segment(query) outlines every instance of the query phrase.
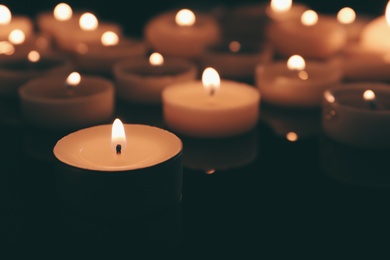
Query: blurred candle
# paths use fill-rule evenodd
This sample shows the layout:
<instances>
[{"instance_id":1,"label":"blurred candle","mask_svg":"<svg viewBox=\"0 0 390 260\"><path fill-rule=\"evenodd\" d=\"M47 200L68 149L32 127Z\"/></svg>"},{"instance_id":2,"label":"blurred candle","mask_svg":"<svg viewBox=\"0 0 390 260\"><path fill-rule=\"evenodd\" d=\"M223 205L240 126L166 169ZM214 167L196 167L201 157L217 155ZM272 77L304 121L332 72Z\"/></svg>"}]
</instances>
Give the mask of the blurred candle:
<instances>
[{"instance_id":1,"label":"blurred candle","mask_svg":"<svg viewBox=\"0 0 390 260\"><path fill-rule=\"evenodd\" d=\"M13 15L7 6L0 4L0 41L8 40L9 35L12 31L16 30L20 30L24 33L26 38L31 38L34 33L33 23L31 19L27 16L19 15Z\"/></svg>"}]
</instances>

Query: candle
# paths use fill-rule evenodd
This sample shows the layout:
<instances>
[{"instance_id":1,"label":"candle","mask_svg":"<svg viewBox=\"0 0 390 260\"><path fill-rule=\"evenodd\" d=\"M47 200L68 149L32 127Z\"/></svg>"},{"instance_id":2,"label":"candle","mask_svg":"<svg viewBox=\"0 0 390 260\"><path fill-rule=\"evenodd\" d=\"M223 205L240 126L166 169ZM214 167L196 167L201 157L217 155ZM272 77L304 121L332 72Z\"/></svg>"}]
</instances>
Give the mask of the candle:
<instances>
[{"instance_id":1,"label":"candle","mask_svg":"<svg viewBox=\"0 0 390 260\"><path fill-rule=\"evenodd\" d=\"M24 33L24 34L26 38L30 38L33 34L34 30L33 29L33 24L31 20L31 19L26 16L19 15L13 16L11 12L7 6L3 5L0 4L0 41L8 40L8 37L11 32L15 30L19 30Z\"/></svg>"},{"instance_id":2,"label":"candle","mask_svg":"<svg viewBox=\"0 0 390 260\"><path fill-rule=\"evenodd\" d=\"M203 72L202 81L190 81L171 85L166 87L162 92L163 112L164 121L169 128L181 134L194 137L213 138L232 136L242 134L251 130L256 126L259 115L259 111L260 95L257 89L247 84L233 81L225 80L220 81L218 73L212 68L206 68Z\"/></svg>"},{"instance_id":3,"label":"candle","mask_svg":"<svg viewBox=\"0 0 390 260\"><path fill-rule=\"evenodd\" d=\"M390 133L390 87L386 84L375 82L360 82L356 83L347 83L335 86L324 92L322 110L323 110L322 125L324 133L337 142L351 146L369 149L388 149L390 146L389 131Z\"/></svg>"},{"instance_id":4,"label":"candle","mask_svg":"<svg viewBox=\"0 0 390 260\"><path fill-rule=\"evenodd\" d=\"M341 50L345 45L347 41L347 37L345 29L332 17L322 16L318 16L317 13L312 10L307 10L302 15L300 20L295 19L277 23L271 23L267 29L267 37L274 47L276 52L283 56L290 56L296 54L302 55L307 58L325 59Z\"/></svg>"},{"instance_id":5,"label":"candle","mask_svg":"<svg viewBox=\"0 0 390 260\"><path fill-rule=\"evenodd\" d=\"M52 40L46 35L39 33L33 35L26 39L25 33L17 28L10 33L8 37L8 41L2 41L1 44L0 50L3 54L21 57L26 57L31 50L35 50L45 55L50 53L54 53L56 51L52 47Z\"/></svg>"},{"instance_id":6,"label":"candle","mask_svg":"<svg viewBox=\"0 0 390 260\"><path fill-rule=\"evenodd\" d=\"M347 35L347 40L350 41L355 42L360 40L361 33L364 27L370 22L371 18L362 16L357 16L355 12L352 8L348 7L343 7L345 8L340 9L338 13L337 14L337 21L345 28Z\"/></svg>"},{"instance_id":7,"label":"candle","mask_svg":"<svg viewBox=\"0 0 390 260\"><path fill-rule=\"evenodd\" d=\"M58 163L56 169L56 177L60 203L63 207L80 214L104 217L133 217L152 213L177 204L181 200L182 188L182 142L177 136L163 129L147 125L131 124L124 124L117 118L113 124L99 125L82 129L69 134L60 139L54 147L53 151Z\"/></svg>"},{"instance_id":8,"label":"candle","mask_svg":"<svg viewBox=\"0 0 390 260\"><path fill-rule=\"evenodd\" d=\"M272 58L272 47L267 44L243 44L237 41L229 41L231 42L217 44L209 46L205 50L205 51L200 58L200 63L203 68L212 67L218 71L221 77L228 79L234 79L239 81L244 80L250 80L253 82L256 64L269 62Z\"/></svg>"},{"instance_id":9,"label":"candle","mask_svg":"<svg viewBox=\"0 0 390 260\"><path fill-rule=\"evenodd\" d=\"M203 53L205 47L219 41L221 37L221 31L219 25L212 16L202 13L198 13L195 15L191 10L183 9L178 12L166 12L155 17L146 23L144 30L145 39L154 50L164 55L178 56L188 58L196 58Z\"/></svg>"},{"instance_id":10,"label":"candle","mask_svg":"<svg viewBox=\"0 0 390 260\"><path fill-rule=\"evenodd\" d=\"M286 65L286 61L278 61L267 64L259 64L256 68L255 80L264 101L269 104L273 104L279 106L308 108L313 107L320 107L323 93L329 86L342 81L342 72L337 64L333 62L309 61L306 62L300 55L293 55L288 60Z\"/></svg>"},{"instance_id":11,"label":"candle","mask_svg":"<svg viewBox=\"0 0 390 260\"><path fill-rule=\"evenodd\" d=\"M274 22L278 22L295 19L300 18L301 16L308 8L306 5L294 3L293 2L292 0L271 0L269 5L267 6L266 11L267 16Z\"/></svg>"},{"instance_id":12,"label":"candle","mask_svg":"<svg viewBox=\"0 0 390 260\"><path fill-rule=\"evenodd\" d=\"M168 57L164 58L160 53L155 52L150 55L148 59L143 57L135 59L125 59L116 63L113 68L113 72L116 85L118 98L122 100L140 104L161 104L161 91L167 86L172 84L195 80L197 76L198 70L197 66L191 61L177 57Z\"/></svg>"},{"instance_id":13,"label":"candle","mask_svg":"<svg viewBox=\"0 0 390 260\"><path fill-rule=\"evenodd\" d=\"M112 71L114 64L121 60L142 57L147 53L147 46L142 40L128 37L119 37L114 31L106 31L101 36L101 40L99 43L89 44L79 44L72 50L68 50L68 52L71 56L73 61L78 69L87 73L104 75L108 77L112 78Z\"/></svg>"},{"instance_id":14,"label":"candle","mask_svg":"<svg viewBox=\"0 0 390 260\"><path fill-rule=\"evenodd\" d=\"M42 55L34 50L28 53L27 57L10 57L0 61L0 95L4 97L18 97L18 88L25 83L32 79L46 75L62 75L65 73L70 73L73 68L72 64L66 57L55 54L48 54Z\"/></svg>"}]
</instances>

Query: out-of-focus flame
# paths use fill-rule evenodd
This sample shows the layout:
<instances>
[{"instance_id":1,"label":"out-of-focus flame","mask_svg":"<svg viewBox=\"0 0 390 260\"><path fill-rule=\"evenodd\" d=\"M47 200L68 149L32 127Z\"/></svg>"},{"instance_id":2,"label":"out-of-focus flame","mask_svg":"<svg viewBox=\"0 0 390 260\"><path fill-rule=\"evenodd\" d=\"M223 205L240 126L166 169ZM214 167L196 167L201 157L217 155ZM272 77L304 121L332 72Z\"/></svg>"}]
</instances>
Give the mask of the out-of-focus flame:
<instances>
[{"instance_id":1,"label":"out-of-focus flame","mask_svg":"<svg viewBox=\"0 0 390 260\"><path fill-rule=\"evenodd\" d=\"M182 26L193 26L196 20L195 14L190 10L188 9L181 9L176 15L175 20L177 25Z\"/></svg>"}]
</instances>

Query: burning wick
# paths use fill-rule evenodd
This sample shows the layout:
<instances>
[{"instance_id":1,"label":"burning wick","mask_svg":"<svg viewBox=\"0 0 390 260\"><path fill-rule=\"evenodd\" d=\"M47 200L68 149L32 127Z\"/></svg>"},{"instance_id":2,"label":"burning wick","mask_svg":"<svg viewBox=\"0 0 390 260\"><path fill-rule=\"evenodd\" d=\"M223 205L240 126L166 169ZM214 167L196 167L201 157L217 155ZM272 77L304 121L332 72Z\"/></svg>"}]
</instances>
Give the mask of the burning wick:
<instances>
[{"instance_id":1,"label":"burning wick","mask_svg":"<svg viewBox=\"0 0 390 260\"><path fill-rule=\"evenodd\" d=\"M119 144L117 144L116 147L116 154L121 154L122 146Z\"/></svg>"},{"instance_id":2,"label":"burning wick","mask_svg":"<svg viewBox=\"0 0 390 260\"><path fill-rule=\"evenodd\" d=\"M208 67L203 71L202 78L202 82L203 86L208 93L210 97L213 97L216 93L220 87L220 78L218 73L214 68Z\"/></svg>"},{"instance_id":3,"label":"burning wick","mask_svg":"<svg viewBox=\"0 0 390 260\"><path fill-rule=\"evenodd\" d=\"M72 95L74 91L74 90L79 84L81 80L81 77L79 73L77 72L72 72L67 78L65 83L65 87L68 95Z\"/></svg>"},{"instance_id":4,"label":"burning wick","mask_svg":"<svg viewBox=\"0 0 390 260\"><path fill-rule=\"evenodd\" d=\"M366 101L370 108L374 110L378 108L377 107L375 96L375 93L371 90L367 90L363 93L363 97L365 101Z\"/></svg>"}]
</instances>

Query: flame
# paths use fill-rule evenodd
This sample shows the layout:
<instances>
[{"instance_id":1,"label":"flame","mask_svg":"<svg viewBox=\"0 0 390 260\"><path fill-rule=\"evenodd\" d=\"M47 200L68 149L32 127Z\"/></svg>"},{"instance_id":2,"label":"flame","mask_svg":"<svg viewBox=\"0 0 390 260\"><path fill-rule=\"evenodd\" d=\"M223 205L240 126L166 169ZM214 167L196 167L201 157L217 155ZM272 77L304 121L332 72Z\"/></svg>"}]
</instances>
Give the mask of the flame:
<instances>
[{"instance_id":1,"label":"flame","mask_svg":"<svg viewBox=\"0 0 390 260\"><path fill-rule=\"evenodd\" d=\"M12 15L8 7L4 5L0 5L0 24L4 25L9 24L12 18Z\"/></svg>"},{"instance_id":2,"label":"flame","mask_svg":"<svg viewBox=\"0 0 390 260\"><path fill-rule=\"evenodd\" d=\"M106 32L102 34L101 41L102 45L107 46L113 46L118 44L119 40L119 39L118 35L114 32L110 31L106 31Z\"/></svg>"},{"instance_id":3,"label":"flame","mask_svg":"<svg viewBox=\"0 0 390 260\"><path fill-rule=\"evenodd\" d=\"M196 20L195 14L190 10L188 9L181 9L176 15L175 20L177 25L182 26L193 26Z\"/></svg>"},{"instance_id":4,"label":"flame","mask_svg":"<svg viewBox=\"0 0 390 260\"><path fill-rule=\"evenodd\" d=\"M294 132L288 132L286 135L286 139L291 142L294 142L298 140L298 135Z\"/></svg>"},{"instance_id":5,"label":"flame","mask_svg":"<svg viewBox=\"0 0 390 260\"><path fill-rule=\"evenodd\" d=\"M73 72L67 77L66 82L66 84L69 86L75 87L75 86L79 85L79 84L81 81L81 77L79 73L77 72Z\"/></svg>"},{"instance_id":6,"label":"flame","mask_svg":"<svg viewBox=\"0 0 390 260\"><path fill-rule=\"evenodd\" d=\"M202 78L202 82L205 89L209 94L211 97L220 87L220 78L218 73L214 68L208 67L203 71Z\"/></svg>"},{"instance_id":7,"label":"flame","mask_svg":"<svg viewBox=\"0 0 390 260\"><path fill-rule=\"evenodd\" d=\"M231 43L230 41L229 48L231 52L238 52L241 48L241 44L237 41L232 41Z\"/></svg>"},{"instance_id":8,"label":"flame","mask_svg":"<svg viewBox=\"0 0 390 260\"><path fill-rule=\"evenodd\" d=\"M28 59L29 61L34 63L39 61L40 59L40 55L38 51L33 50L29 52L28 55Z\"/></svg>"},{"instance_id":9,"label":"flame","mask_svg":"<svg viewBox=\"0 0 390 260\"><path fill-rule=\"evenodd\" d=\"M15 49L13 45L7 41L1 41L0 44L0 54L11 55L15 52Z\"/></svg>"},{"instance_id":10,"label":"flame","mask_svg":"<svg viewBox=\"0 0 390 260\"><path fill-rule=\"evenodd\" d=\"M8 37L9 42L16 45L22 44L25 40L25 34L22 30L18 29L15 29L11 31Z\"/></svg>"},{"instance_id":11,"label":"flame","mask_svg":"<svg viewBox=\"0 0 390 260\"><path fill-rule=\"evenodd\" d=\"M324 93L324 97L326 101L330 103L334 103L335 102L335 98L329 91L325 91Z\"/></svg>"},{"instance_id":12,"label":"flame","mask_svg":"<svg viewBox=\"0 0 390 260\"><path fill-rule=\"evenodd\" d=\"M54 8L53 12L54 18L60 21L64 21L69 20L72 16L73 14L72 9L68 4L64 3L60 3Z\"/></svg>"},{"instance_id":13,"label":"flame","mask_svg":"<svg viewBox=\"0 0 390 260\"><path fill-rule=\"evenodd\" d=\"M366 90L363 94L363 98L367 101L371 101L375 99L375 93L371 90Z\"/></svg>"},{"instance_id":14,"label":"flame","mask_svg":"<svg viewBox=\"0 0 390 260\"><path fill-rule=\"evenodd\" d=\"M124 127L120 119L116 118L113 123L112 127L111 138L111 143L112 147L116 150L118 145L120 145L122 149L126 146L126 136L125 132Z\"/></svg>"},{"instance_id":15,"label":"flame","mask_svg":"<svg viewBox=\"0 0 390 260\"><path fill-rule=\"evenodd\" d=\"M387 24L390 25L390 1L389 1L386 6L385 16L386 18Z\"/></svg>"},{"instance_id":16,"label":"flame","mask_svg":"<svg viewBox=\"0 0 390 260\"><path fill-rule=\"evenodd\" d=\"M305 60L299 55L293 55L288 59L287 64L287 66L289 70L304 70L306 65L305 64Z\"/></svg>"},{"instance_id":17,"label":"flame","mask_svg":"<svg viewBox=\"0 0 390 260\"><path fill-rule=\"evenodd\" d=\"M337 18L340 23L345 24L350 24L354 22L356 18L356 14L354 10L352 8L348 7L343 7L337 14Z\"/></svg>"},{"instance_id":18,"label":"flame","mask_svg":"<svg viewBox=\"0 0 390 260\"><path fill-rule=\"evenodd\" d=\"M91 31L95 30L98 26L98 21L95 15L91 13L87 12L83 14L82 14L79 20L79 25L81 29L87 31Z\"/></svg>"},{"instance_id":19,"label":"flame","mask_svg":"<svg viewBox=\"0 0 390 260\"><path fill-rule=\"evenodd\" d=\"M271 0L271 1L270 5L272 10L276 12L286 12L290 10L292 5L292 0Z\"/></svg>"},{"instance_id":20,"label":"flame","mask_svg":"<svg viewBox=\"0 0 390 260\"><path fill-rule=\"evenodd\" d=\"M311 26L315 25L318 21L318 16L316 12L312 10L308 10L304 12L301 17L301 23L306 26Z\"/></svg>"},{"instance_id":21,"label":"flame","mask_svg":"<svg viewBox=\"0 0 390 260\"><path fill-rule=\"evenodd\" d=\"M151 54L149 58L149 63L153 66L160 66L164 63L164 59L162 55L159 53L155 52Z\"/></svg>"}]
</instances>

